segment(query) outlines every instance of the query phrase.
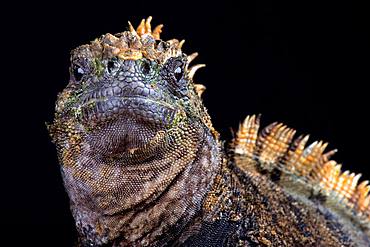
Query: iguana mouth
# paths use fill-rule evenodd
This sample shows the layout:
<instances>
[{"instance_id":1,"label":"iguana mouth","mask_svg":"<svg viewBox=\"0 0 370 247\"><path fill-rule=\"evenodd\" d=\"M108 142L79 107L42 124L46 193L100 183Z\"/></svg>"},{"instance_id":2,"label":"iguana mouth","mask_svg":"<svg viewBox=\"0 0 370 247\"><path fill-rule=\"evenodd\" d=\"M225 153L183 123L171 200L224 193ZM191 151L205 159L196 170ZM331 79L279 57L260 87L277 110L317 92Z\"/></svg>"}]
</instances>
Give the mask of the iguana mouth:
<instances>
[{"instance_id":1,"label":"iguana mouth","mask_svg":"<svg viewBox=\"0 0 370 247\"><path fill-rule=\"evenodd\" d=\"M102 127L91 130L85 137L86 142L89 143L90 148L94 153L99 154L103 157L107 157L110 159L117 159L124 160L125 165L132 165L143 160L148 158L157 152L149 152L157 147L155 143L159 142L164 136L160 133L164 133L163 128L156 126L152 126L144 123L135 117L131 116L119 117L114 120L108 122ZM146 155L142 155L133 159L135 153L141 150L141 154L146 151Z\"/></svg>"},{"instance_id":2,"label":"iguana mouth","mask_svg":"<svg viewBox=\"0 0 370 247\"><path fill-rule=\"evenodd\" d=\"M116 119L122 117L133 117L140 121L157 125L167 126L171 124L179 113L180 111L166 102L154 100L143 96L108 96L89 100L77 107L76 112L84 123L97 123L106 121L110 119Z\"/></svg>"},{"instance_id":3,"label":"iguana mouth","mask_svg":"<svg viewBox=\"0 0 370 247\"><path fill-rule=\"evenodd\" d=\"M132 162L133 153L143 153L135 151L150 149L155 147L145 148L154 138L159 132L164 131L175 125L184 114L184 111L162 100L157 96L152 93L149 95L145 93L139 94L130 92L126 93L105 88L84 95L80 100L81 104L76 104L72 109L76 117L88 133L87 141L94 152L125 160L127 164ZM141 160L150 156L148 154L142 157L136 158L134 160ZM96 129L94 126L100 126Z\"/></svg>"},{"instance_id":4,"label":"iguana mouth","mask_svg":"<svg viewBox=\"0 0 370 247\"><path fill-rule=\"evenodd\" d=\"M113 157L116 153L118 158L128 160L124 163L132 163L132 156L135 151L140 150L147 146L157 133L175 125L179 118L183 114L181 110L176 109L167 103L146 98L142 96L113 96L109 97L104 97L96 99L91 99L80 106L80 118L86 130L90 133L88 139L90 144L94 149L96 153L102 153L103 149L109 157ZM151 155L147 154L142 157L138 157L134 160L140 161L144 158L146 159L157 152L153 152ZM99 128L94 128L94 125L99 125ZM106 145L101 146L102 143L110 143ZM96 129L95 131L89 131L89 129Z\"/></svg>"}]
</instances>

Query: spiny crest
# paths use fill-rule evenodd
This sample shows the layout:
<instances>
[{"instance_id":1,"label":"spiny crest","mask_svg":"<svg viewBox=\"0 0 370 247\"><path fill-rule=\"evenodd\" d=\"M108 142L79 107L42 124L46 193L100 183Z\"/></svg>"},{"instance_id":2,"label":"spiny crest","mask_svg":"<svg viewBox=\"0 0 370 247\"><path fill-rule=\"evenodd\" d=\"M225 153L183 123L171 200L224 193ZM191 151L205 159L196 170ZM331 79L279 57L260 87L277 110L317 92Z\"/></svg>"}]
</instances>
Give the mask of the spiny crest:
<instances>
[{"instance_id":1,"label":"spiny crest","mask_svg":"<svg viewBox=\"0 0 370 247\"><path fill-rule=\"evenodd\" d=\"M144 18L136 29L135 29L129 21L129 30L124 32L118 33L114 35L108 33L91 42L90 48L97 57L102 56L100 57L106 58L117 57L126 60L137 60L144 57L151 60L157 60L161 62L165 61L170 57L180 56L182 53L181 48L185 40L179 42L176 38L168 41L162 41L159 36L161 35L163 24L156 26L152 31L151 24L152 17L150 16L145 20Z\"/></svg>"},{"instance_id":2,"label":"spiny crest","mask_svg":"<svg viewBox=\"0 0 370 247\"><path fill-rule=\"evenodd\" d=\"M77 48L74 53L77 54L92 54L95 58L102 59L107 59L115 57L125 60L136 60L144 58L157 61L158 63L163 64L171 57L177 57L183 55L182 48L185 40L180 41L176 39L172 39L167 41L161 40L160 35L162 31L163 25L161 24L157 26L152 30L151 23L152 17L150 16L145 20L143 18L136 30L129 21L129 30L113 35L109 33L105 34L91 42L90 45L84 45ZM205 64L199 64L189 67L190 63L199 55L195 52L187 56L187 63L185 68L189 79L193 79L194 75L198 69L205 67ZM198 94L201 95L205 88L205 87L199 84L195 88ZM83 50L87 50L87 52L83 52Z\"/></svg>"},{"instance_id":3,"label":"spiny crest","mask_svg":"<svg viewBox=\"0 0 370 247\"><path fill-rule=\"evenodd\" d=\"M287 174L293 174L305 181L307 185L317 189L325 195L337 198L338 204L342 202L363 220L370 222L370 197L369 193L370 189L369 181L364 181L358 184L361 174L350 173L349 171L342 172L340 164L329 158L338 150L334 150L324 153L328 144L321 141L316 141L306 147L309 136L300 136L293 141L293 137L296 131L280 123L274 123L269 125L259 132L260 122L260 117L252 116L247 116L247 117L240 127L233 142L235 155L247 157L258 161L263 169L271 170L277 168Z\"/></svg>"},{"instance_id":4,"label":"spiny crest","mask_svg":"<svg viewBox=\"0 0 370 247\"><path fill-rule=\"evenodd\" d=\"M126 60L137 60L143 58L151 60L155 60L163 64L169 57L177 57L183 54L181 50L185 40L180 41L176 39L173 39L166 41L161 40L160 35L162 31L163 25L161 24L157 26L152 30L151 23L152 17L150 16L145 20L144 18L136 29L135 29L129 21L129 30L113 35L109 33L105 34L91 42L91 44L83 47L88 49L98 58L108 58L117 57ZM201 64L188 68L188 66L193 59L199 54L194 53L188 56L187 70L190 78L192 78L197 70L205 65Z\"/></svg>"}]
</instances>

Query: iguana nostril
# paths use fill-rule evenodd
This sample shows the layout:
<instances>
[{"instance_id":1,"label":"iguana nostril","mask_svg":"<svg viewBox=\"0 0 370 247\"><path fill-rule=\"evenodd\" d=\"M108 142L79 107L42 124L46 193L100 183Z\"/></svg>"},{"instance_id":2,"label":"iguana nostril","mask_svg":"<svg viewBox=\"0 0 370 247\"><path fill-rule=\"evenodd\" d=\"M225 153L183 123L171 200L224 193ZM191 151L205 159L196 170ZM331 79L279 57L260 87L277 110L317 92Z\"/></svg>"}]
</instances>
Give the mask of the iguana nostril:
<instances>
[{"instance_id":1,"label":"iguana nostril","mask_svg":"<svg viewBox=\"0 0 370 247\"><path fill-rule=\"evenodd\" d=\"M76 81L79 82L82 78L84 74L84 70L81 67L77 66L74 68L73 69L73 75Z\"/></svg>"},{"instance_id":2,"label":"iguana nostril","mask_svg":"<svg viewBox=\"0 0 370 247\"><path fill-rule=\"evenodd\" d=\"M174 75L177 81L180 81L181 77L182 79L183 73L182 69L181 67L177 67L175 71L174 70Z\"/></svg>"}]
</instances>

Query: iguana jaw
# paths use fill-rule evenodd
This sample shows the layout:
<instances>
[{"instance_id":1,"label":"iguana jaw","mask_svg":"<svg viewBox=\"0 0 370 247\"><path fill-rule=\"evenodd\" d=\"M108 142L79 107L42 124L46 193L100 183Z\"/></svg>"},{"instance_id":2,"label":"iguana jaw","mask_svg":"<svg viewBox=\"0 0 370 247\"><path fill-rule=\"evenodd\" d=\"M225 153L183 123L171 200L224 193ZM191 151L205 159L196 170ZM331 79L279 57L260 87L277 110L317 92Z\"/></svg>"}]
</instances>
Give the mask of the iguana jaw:
<instances>
[{"instance_id":1,"label":"iguana jaw","mask_svg":"<svg viewBox=\"0 0 370 247\"><path fill-rule=\"evenodd\" d=\"M97 99L92 99L81 105L77 108L81 115L81 119L84 124L97 123L104 122L108 120L123 118L132 117L147 124L152 124L158 126L170 126L171 124L178 114L181 114L181 109L177 109L172 105L162 101L155 100L142 96L109 96L108 96Z\"/></svg>"}]
</instances>

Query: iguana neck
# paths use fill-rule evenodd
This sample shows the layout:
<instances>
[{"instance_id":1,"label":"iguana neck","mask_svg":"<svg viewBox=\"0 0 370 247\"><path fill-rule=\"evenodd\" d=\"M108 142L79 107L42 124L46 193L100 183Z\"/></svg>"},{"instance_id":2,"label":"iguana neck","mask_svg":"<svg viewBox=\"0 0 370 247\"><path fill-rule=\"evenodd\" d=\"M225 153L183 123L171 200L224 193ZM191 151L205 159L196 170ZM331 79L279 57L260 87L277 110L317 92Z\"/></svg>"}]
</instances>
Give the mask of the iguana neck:
<instances>
[{"instance_id":1,"label":"iguana neck","mask_svg":"<svg viewBox=\"0 0 370 247\"><path fill-rule=\"evenodd\" d=\"M113 178L109 175L98 177L99 183L95 182L91 184L92 179L82 180L77 184L69 181L75 181L75 175L68 171L68 167L63 168L63 175L66 187L70 197L72 210L80 237L81 245L97 244L128 245L136 244L141 245L152 244L166 236L166 241L170 241L171 237L176 238L181 231L194 217L201 210L203 202L213 183L214 178L221 168L222 153L219 143L205 126L193 126L188 129L183 129L183 137L179 132L180 138L168 138L173 141L166 141L168 147L157 150L156 157L162 157L157 160L150 160L126 169L122 172L122 166L120 171L124 174L118 190L112 191L109 184L106 192L103 188L105 183L109 183ZM85 167L91 165L90 151L80 155L76 164ZM136 179L140 184L136 191L128 188L129 185L135 184Z\"/></svg>"}]
</instances>

